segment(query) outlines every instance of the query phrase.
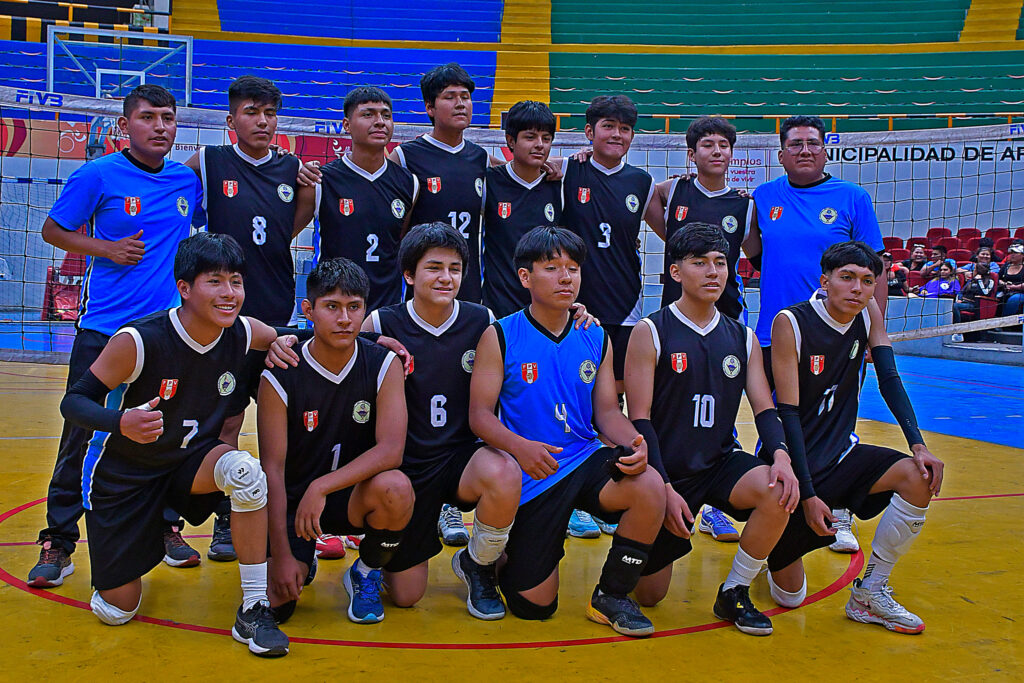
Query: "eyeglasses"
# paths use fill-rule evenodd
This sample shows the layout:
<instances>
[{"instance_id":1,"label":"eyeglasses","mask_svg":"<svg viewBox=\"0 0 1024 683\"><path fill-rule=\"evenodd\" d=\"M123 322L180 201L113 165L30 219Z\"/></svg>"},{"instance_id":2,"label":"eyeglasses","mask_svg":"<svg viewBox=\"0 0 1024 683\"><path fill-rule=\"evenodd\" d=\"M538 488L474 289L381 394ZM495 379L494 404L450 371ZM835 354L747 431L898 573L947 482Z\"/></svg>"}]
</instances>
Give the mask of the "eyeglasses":
<instances>
[{"instance_id":1,"label":"eyeglasses","mask_svg":"<svg viewBox=\"0 0 1024 683\"><path fill-rule=\"evenodd\" d=\"M799 155L805 147L809 153L816 154L820 153L824 147L820 141L814 140L794 140L786 142L785 149L792 155Z\"/></svg>"}]
</instances>

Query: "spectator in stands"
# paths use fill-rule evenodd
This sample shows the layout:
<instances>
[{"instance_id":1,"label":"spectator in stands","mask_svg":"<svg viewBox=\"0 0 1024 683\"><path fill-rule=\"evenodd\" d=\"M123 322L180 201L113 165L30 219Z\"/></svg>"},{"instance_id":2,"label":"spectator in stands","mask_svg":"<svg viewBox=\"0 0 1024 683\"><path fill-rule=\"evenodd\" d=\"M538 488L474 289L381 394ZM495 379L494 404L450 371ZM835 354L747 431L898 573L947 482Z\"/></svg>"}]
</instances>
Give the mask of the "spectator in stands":
<instances>
[{"instance_id":1,"label":"spectator in stands","mask_svg":"<svg viewBox=\"0 0 1024 683\"><path fill-rule=\"evenodd\" d=\"M1003 315L1017 315L1024 309L1024 242L1016 241L1009 247L1003 266L1000 282L1005 298Z\"/></svg>"},{"instance_id":2,"label":"spectator in stands","mask_svg":"<svg viewBox=\"0 0 1024 683\"><path fill-rule=\"evenodd\" d=\"M887 277L888 285L888 296L905 296L907 292L907 274L905 269L899 264L894 265L891 253L885 251L881 256L883 264L883 271Z\"/></svg>"},{"instance_id":3,"label":"spectator in stands","mask_svg":"<svg viewBox=\"0 0 1024 683\"><path fill-rule=\"evenodd\" d=\"M902 264L908 272L911 271L921 271L927 261L925 247L919 244L912 249L910 258L902 261Z\"/></svg>"},{"instance_id":4,"label":"spectator in stands","mask_svg":"<svg viewBox=\"0 0 1024 683\"><path fill-rule=\"evenodd\" d=\"M970 262L966 264L961 268L958 268L958 272L969 274L973 274L977 265L987 265L991 274L998 275L1000 271L999 264L993 261L993 248L985 246L986 247L979 246L972 257Z\"/></svg>"},{"instance_id":5,"label":"spectator in stands","mask_svg":"<svg viewBox=\"0 0 1024 683\"><path fill-rule=\"evenodd\" d=\"M921 269L922 276L926 278L934 278L939 265L944 262L950 265L951 269L955 273L957 265L954 260L947 257L948 251L946 247L941 245L936 245L931 247L931 256L929 261L927 261Z\"/></svg>"},{"instance_id":6,"label":"spectator in stands","mask_svg":"<svg viewBox=\"0 0 1024 683\"><path fill-rule=\"evenodd\" d=\"M953 323L961 322L961 313L966 312L972 312L976 315L980 308L979 296L994 296L996 289L996 282L991 276L989 267L985 264L978 263L975 268L971 277L964 286L958 299L953 305Z\"/></svg>"},{"instance_id":7,"label":"spectator in stands","mask_svg":"<svg viewBox=\"0 0 1024 683\"><path fill-rule=\"evenodd\" d=\"M916 287L915 290L921 297L930 297L934 298L939 297L955 297L960 294L961 288L960 283L955 274L955 267L950 265L948 262L944 262L939 265L938 272L938 276L930 280L922 286Z\"/></svg>"}]
</instances>

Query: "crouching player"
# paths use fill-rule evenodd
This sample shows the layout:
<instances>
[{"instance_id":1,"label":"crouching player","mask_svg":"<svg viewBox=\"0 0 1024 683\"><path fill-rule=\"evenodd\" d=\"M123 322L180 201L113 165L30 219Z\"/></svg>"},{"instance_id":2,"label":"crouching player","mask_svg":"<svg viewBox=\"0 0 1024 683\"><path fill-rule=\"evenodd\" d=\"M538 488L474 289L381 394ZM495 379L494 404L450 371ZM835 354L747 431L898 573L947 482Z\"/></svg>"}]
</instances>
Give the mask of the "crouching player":
<instances>
[{"instance_id":1,"label":"crouching player","mask_svg":"<svg viewBox=\"0 0 1024 683\"><path fill-rule=\"evenodd\" d=\"M70 390L60 406L65 418L83 427L108 433L99 458L83 471L83 492L93 584L92 611L104 623L120 626L133 618L141 603L142 577L163 559L164 549L160 533L165 505L177 510L192 524L203 523L227 493L231 503L231 526L240 569L243 598L231 634L259 656L287 655L289 639L278 629L268 604L266 551L267 517L267 485L259 460L218 440L225 419L229 417L239 370L249 349L266 350L276 337L274 330L258 321L237 315L244 301L242 248L230 236L200 233L181 242L174 261L174 275L183 306L138 319L116 333L84 376ZM102 408L106 393L120 392L120 410Z\"/></svg>"},{"instance_id":2,"label":"crouching player","mask_svg":"<svg viewBox=\"0 0 1024 683\"><path fill-rule=\"evenodd\" d=\"M301 345L297 367L264 370L258 396L258 440L269 486L270 599L279 624L290 618L313 564L317 537L323 534L366 534L359 547L359 557L342 578L349 597L348 618L357 623L378 623L385 617L380 597L382 570L399 546L414 505L409 479L396 469L401 463L407 424L402 365L394 353L357 336L364 318L369 284L366 274L349 259L335 258L319 263L307 277L307 298L302 301L303 314L314 324L314 337Z\"/></svg>"},{"instance_id":3,"label":"crouching player","mask_svg":"<svg viewBox=\"0 0 1024 683\"><path fill-rule=\"evenodd\" d=\"M673 562L691 551L692 511L708 503L746 522L730 572L719 590L713 613L750 635L768 635L773 631L770 619L755 608L749 597L749 585L758 574L798 503L798 486L783 439L783 432L763 370L761 354L750 328L718 311L715 303L727 288L729 244L719 226L693 222L674 233L667 244L671 277L681 284L681 298L638 323L631 334L626 361L626 388L630 419L648 444L648 460L666 481L666 517L635 593L642 605L654 605L668 593ZM744 389L749 399L768 464L741 450L733 429Z\"/></svg>"},{"instance_id":4,"label":"crouching player","mask_svg":"<svg viewBox=\"0 0 1024 683\"><path fill-rule=\"evenodd\" d=\"M924 631L924 622L893 599L887 580L897 560L905 554L922 529L931 497L938 494L943 480L943 463L928 450L917 426L915 414L897 372L894 356L880 311L871 300L883 265L875 250L861 241L832 244L821 257L821 287L810 300L783 309L772 323L772 360L779 408L800 486L801 509L794 515L768 560L770 593L779 605L796 608L804 599L807 585L801 558L804 554L834 542L831 509L847 508L863 520L881 514L863 578L854 580L845 614L854 621L880 624L894 632L914 634ZM913 455L909 457L890 448L859 443L854 433L859 403L860 375L866 348L870 346L881 394L903 431Z\"/></svg>"},{"instance_id":5,"label":"crouching player","mask_svg":"<svg viewBox=\"0 0 1024 683\"><path fill-rule=\"evenodd\" d=\"M514 456L523 470L520 505L507 547L508 560L498 578L511 613L523 619L546 619L557 610L558 564L564 553L565 529L574 507L619 524L587 612L588 617L630 637L651 635L654 627L628 594L635 588L664 516L665 492L658 473L647 467L646 444L619 409L615 388L612 351L608 337L599 326L575 328L569 311L578 293L586 249L580 237L562 228L538 227L523 235L516 248L514 261L521 284L530 292L531 306L499 320L486 330L478 345L470 395L470 420L473 431L491 445ZM603 447L598 431L619 448Z\"/></svg>"}]
</instances>

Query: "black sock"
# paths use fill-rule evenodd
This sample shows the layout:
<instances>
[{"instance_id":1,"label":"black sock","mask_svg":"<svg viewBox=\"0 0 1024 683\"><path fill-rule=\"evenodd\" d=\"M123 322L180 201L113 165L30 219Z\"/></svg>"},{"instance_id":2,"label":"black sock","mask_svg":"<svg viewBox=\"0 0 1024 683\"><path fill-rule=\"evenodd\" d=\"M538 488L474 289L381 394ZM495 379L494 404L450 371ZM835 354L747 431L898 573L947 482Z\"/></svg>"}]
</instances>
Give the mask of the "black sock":
<instances>
[{"instance_id":1,"label":"black sock","mask_svg":"<svg viewBox=\"0 0 1024 683\"><path fill-rule=\"evenodd\" d=\"M359 555L362 562L365 566L374 569L379 569L383 567L391 560L401 541L404 530L384 530L374 529L368 525L364 527L365 535L359 546Z\"/></svg>"},{"instance_id":2,"label":"black sock","mask_svg":"<svg viewBox=\"0 0 1024 683\"><path fill-rule=\"evenodd\" d=\"M599 580L598 587L602 593L616 595L626 595L635 588L641 576L641 572L646 564L652 544L645 544L622 536L616 533L613 537L611 546Z\"/></svg>"}]
</instances>

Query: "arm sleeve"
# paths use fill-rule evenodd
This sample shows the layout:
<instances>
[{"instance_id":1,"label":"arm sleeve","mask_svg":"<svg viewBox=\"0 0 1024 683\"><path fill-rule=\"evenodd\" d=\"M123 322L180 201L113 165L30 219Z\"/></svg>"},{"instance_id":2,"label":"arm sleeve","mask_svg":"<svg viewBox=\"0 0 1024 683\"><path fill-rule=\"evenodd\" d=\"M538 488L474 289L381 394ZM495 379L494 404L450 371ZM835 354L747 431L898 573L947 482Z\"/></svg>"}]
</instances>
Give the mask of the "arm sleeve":
<instances>
[{"instance_id":1,"label":"arm sleeve","mask_svg":"<svg viewBox=\"0 0 1024 683\"><path fill-rule=\"evenodd\" d=\"M815 493L807 461L805 444L799 417L799 409L796 405L780 403L778 407L778 412L789 448L793 469L799 481L800 499L804 500L814 497Z\"/></svg>"},{"instance_id":2,"label":"arm sleeve","mask_svg":"<svg viewBox=\"0 0 1024 683\"><path fill-rule=\"evenodd\" d=\"M120 420L124 411L108 409L103 406L105 397L111 391L88 369L83 376L72 386L61 402L60 409L64 418L81 427L95 431L120 434Z\"/></svg>"},{"instance_id":3,"label":"arm sleeve","mask_svg":"<svg viewBox=\"0 0 1024 683\"><path fill-rule=\"evenodd\" d=\"M783 449L788 453L789 449L785 442L785 433L777 410L771 407L755 416L755 423L758 435L762 443L763 461L773 462L775 450Z\"/></svg>"},{"instance_id":4,"label":"arm sleeve","mask_svg":"<svg viewBox=\"0 0 1024 683\"><path fill-rule=\"evenodd\" d=\"M93 216L103 198L100 173L96 171L93 162L88 162L71 174L62 192L50 209L49 216L64 229L76 231Z\"/></svg>"},{"instance_id":5,"label":"arm sleeve","mask_svg":"<svg viewBox=\"0 0 1024 683\"><path fill-rule=\"evenodd\" d=\"M919 429L915 413L898 373L893 350L891 346L877 346L871 349L878 381L879 391L903 432L909 446L925 443Z\"/></svg>"},{"instance_id":6,"label":"arm sleeve","mask_svg":"<svg viewBox=\"0 0 1024 683\"><path fill-rule=\"evenodd\" d=\"M633 425L642 436L647 444L648 458L648 464L655 469L667 484L669 480L660 452L660 447L657 435L650 420L645 418L631 421Z\"/></svg>"}]
</instances>

